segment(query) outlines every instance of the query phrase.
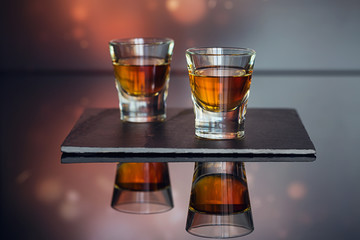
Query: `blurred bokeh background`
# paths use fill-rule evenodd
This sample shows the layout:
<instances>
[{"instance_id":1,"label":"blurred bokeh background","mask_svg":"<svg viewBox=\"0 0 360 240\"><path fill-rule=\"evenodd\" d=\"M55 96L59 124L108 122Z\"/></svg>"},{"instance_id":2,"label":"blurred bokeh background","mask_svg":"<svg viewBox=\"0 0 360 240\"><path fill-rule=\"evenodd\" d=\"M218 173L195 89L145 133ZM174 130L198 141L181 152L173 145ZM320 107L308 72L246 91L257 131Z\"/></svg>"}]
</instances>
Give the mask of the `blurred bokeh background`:
<instances>
[{"instance_id":1,"label":"blurred bokeh background","mask_svg":"<svg viewBox=\"0 0 360 240\"><path fill-rule=\"evenodd\" d=\"M360 141L360 101L358 96L360 88L360 2L353 0L163 0L18 0L2 2L0 10L1 144L1 232L2 239L154 239L202 239L190 235L184 231L194 163L169 163L175 208L167 213L148 216L129 215L117 212L110 207L116 164L60 164L60 145L86 107L117 107L118 103L107 44L109 40L116 38L152 36L174 38L175 44L168 101L168 107L192 107L184 54L186 48L196 46L225 46L254 48L257 52L249 107L283 107L296 108L317 150L317 161L310 163L246 163L255 228L255 232L242 239L360 239L358 228L360 193L360 163L358 153Z\"/></svg>"},{"instance_id":2,"label":"blurred bokeh background","mask_svg":"<svg viewBox=\"0 0 360 240\"><path fill-rule=\"evenodd\" d=\"M293 0L143 0L130 1L126 0L49 0L18 0L4 3L1 16L2 20L1 55L2 69L43 70L109 70L108 41L115 38L149 36L172 37L176 42L172 69L181 70L185 68L184 52L186 48L196 46L228 46L253 48L258 52L256 66L258 70L354 70L359 68L358 57L360 53L359 47L360 37L358 24L360 20L358 0L320 0L316 1L306 0L299 1Z\"/></svg>"}]
</instances>

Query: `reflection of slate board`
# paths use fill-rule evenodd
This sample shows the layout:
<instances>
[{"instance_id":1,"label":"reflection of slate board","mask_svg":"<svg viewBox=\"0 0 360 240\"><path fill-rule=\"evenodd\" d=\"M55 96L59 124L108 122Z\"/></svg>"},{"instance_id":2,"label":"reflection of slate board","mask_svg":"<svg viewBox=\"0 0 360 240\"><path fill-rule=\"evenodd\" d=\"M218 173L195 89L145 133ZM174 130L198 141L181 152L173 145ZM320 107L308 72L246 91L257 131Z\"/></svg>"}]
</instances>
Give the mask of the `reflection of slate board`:
<instances>
[{"instance_id":1,"label":"reflection of slate board","mask_svg":"<svg viewBox=\"0 0 360 240\"><path fill-rule=\"evenodd\" d=\"M241 140L208 140L195 137L194 130L194 115L192 109L168 109L166 122L144 123L129 123L121 122L119 118L119 109L86 109L81 117L65 140L61 147L63 163L80 162L116 162L125 161L129 162L160 161L176 162L193 161L309 161L315 160L315 149L295 109L250 109L247 112L245 126L245 138Z\"/></svg>"}]
</instances>

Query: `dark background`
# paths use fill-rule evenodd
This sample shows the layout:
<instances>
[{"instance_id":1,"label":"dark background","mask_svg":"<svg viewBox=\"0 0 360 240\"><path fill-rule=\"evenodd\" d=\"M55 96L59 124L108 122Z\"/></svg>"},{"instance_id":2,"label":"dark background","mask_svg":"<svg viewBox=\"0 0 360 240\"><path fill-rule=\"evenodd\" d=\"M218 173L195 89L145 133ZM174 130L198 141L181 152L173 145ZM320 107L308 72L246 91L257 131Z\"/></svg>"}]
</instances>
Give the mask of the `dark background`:
<instances>
[{"instance_id":1,"label":"dark background","mask_svg":"<svg viewBox=\"0 0 360 240\"><path fill-rule=\"evenodd\" d=\"M168 107L192 107L184 54L186 48L194 46L228 46L254 48L257 52L249 107L281 107L296 108L317 150L317 161L309 163L247 163L246 165L255 231L242 239L359 239L358 227L360 194L360 163L358 154L360 130L359 124L360 54L360 5L358 1L322 0L318 1L270 0L140 0L134 1L112 0L49 0L4 1L0 11L1 145L1 235L6 239L189 239L201 239L184 232L194 163L173 163L169 164L175 208L164 214L142 216L119 213L110 207L116 164L60 164L60 145L86 107L117 107L118 103L107 44L110 39L126 37L150 36L171 37L175 42L168 102Z\"/></svg>"}]
</instances>

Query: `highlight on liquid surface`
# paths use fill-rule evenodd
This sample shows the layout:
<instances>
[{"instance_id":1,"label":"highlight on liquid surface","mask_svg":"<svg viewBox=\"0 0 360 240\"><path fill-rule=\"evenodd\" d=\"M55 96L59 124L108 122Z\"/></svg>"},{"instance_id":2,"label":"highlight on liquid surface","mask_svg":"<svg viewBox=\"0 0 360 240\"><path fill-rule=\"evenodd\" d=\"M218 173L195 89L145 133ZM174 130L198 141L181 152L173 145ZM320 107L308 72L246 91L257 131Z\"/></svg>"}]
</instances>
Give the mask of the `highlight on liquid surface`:
<instances>
[{"instance_id":1,"label":"highlight on liquid surface","mask_svg":"<svg viewBox=\"0 0 360 240\"><path fill-rule=\"evenodd\" d=\"M169 78L170 64L166 63L164 59L151 57L134 57L132 58L121 59L117 62L113 62L114 71L116 79L120 85L123 90L128 94L134 96L150 96L158 94L164 87L166 83Z\"/></svg>"},{"instance_id":2,"label":"highlight on liquid surface","mask_svg":"<svg viewBox=\"0 0 360 240\"><path fill-rule=\"evenodd\" d=\"M118 167L116 177L116 187L123 189L135 191L156 191L162 189L169 186L170 184L168 172L168 167L166 163L155 162L157 163L123 163Z\"/></svg>"},{"instance_id":3,"label":"highlight on liquid surface","mask_svg":"<svg viewBox=\"0 0 360 240\"><path fill-rule=\"evenodd\" d=\"M204 176L194 183L191 194L190 205L190 210L204 213L209 214L230 214L244 212L250 209L250 203L247 186L244 182L236 178L232 175L226 174L216 174L214 175L210 175Z\"/></svg>"},{"instance_id":4,"label":"highlight on liquid surface","mask_svg":"<svg viewBox=\"0 0 360 240\"><path fill-rule=\"evenodd\" d=\"M247 72L245 69L232 67L214 66L210 67L200 68L193 73L189 73L190 83L192 93L198 104L206 110L215 111L229 111L236 108L238 106L244 101L246 101L250 87L252 75L252 71Z\"/></svg>"}]
</instances>

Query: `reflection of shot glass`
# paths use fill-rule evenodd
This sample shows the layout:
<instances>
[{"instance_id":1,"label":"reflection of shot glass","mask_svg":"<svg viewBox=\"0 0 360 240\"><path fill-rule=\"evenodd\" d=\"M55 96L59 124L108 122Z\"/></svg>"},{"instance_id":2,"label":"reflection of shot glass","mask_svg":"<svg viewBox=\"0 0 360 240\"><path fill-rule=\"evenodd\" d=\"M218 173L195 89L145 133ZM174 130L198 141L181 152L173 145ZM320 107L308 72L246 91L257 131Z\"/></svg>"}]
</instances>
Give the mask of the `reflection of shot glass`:
<instances>
[{"instance_id":1,"label":"reflection of shot glass","mask_svg":"<svg viewBox=\"0 0 360 240\"><path fill-rule=\"evenodd\" d=\"M186 226L186 231L197 236L213 238L226 238L243 236L252 232L254 228L253 225L252 216L246 178L245 168L243 162L204 162L200 163L195 163L195 167Z\"/></svg>"},{"instance_id":2,"label":"reflection of shot glass","mask_svg":"<svg viewBox=\"0 0 360 240\"><path fill-rule=\"evenodd\" d=\"M116 86L118 91L121 120L132 122L141 122L162 121L166 118L165 105L167 96L170 70L170 65L174 44L173 39L151 38L135 38L133 39L118 39L110 41L109 45L116 81Z\"/></svg>"},{"instance_id":3,"label":"reflection of shot glass","mask_svg":"<svg viewBox=\"0 0 360 240\"><path fill-rule=\"evenodd\" d=\"M240 138L244 137L244 123L255 57L255 51L251 49L233 48L191 48L186 51L186 56L195 115L195 134L199 137L213 139L227 139Z\"/></svg>"},{"instance_id":4,"label":"reflection of shot glass","mask_svg":"<svg viewBox=\"0 0 360 240\"><path fill-rule=\"evenodd\" d=\"M159 213L167 211L173 208L173 202L168 167L168 163L119 163L117 168L114 191L111 206L115 209L122 212L131 213L142 214Z\"/></svg>"}]
</instances>

